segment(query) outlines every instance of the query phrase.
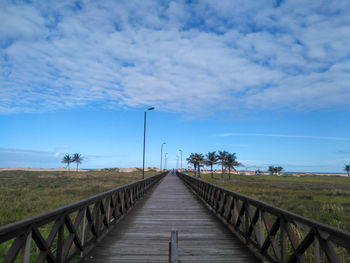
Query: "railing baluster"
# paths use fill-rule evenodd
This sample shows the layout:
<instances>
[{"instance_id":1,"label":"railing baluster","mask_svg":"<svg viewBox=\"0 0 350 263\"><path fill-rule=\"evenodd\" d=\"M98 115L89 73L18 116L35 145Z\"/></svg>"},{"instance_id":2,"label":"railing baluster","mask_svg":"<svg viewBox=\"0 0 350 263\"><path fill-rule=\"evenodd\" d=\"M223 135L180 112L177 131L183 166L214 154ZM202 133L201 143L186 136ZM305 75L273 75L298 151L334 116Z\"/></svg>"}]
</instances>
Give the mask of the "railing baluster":
<instances>
[{"instance_id":1,"label":"railing baluster","mask_svg":"<svg viewBox=\"0 0 350 263\"><path fill-rule=\"evenodd\" d=\"M315 237L314 246L315 262L321 262L321 253L320 244L317 236Z\"/></svg>"},{"instance_id":2,"label":"railing baluster","mask_svg":"<svg viewBox=\"0 0 350 263\"><path fill-rule=\"evenodd\" d=\"M236 227L238 220L239 217L238 214L237 199L235 198L233 198L234 205L233 210L233 225L235 225Z\"/></svg>"},{"instance_id":3,"label":"railing baluster","mask_svg":"<svg viewBox=\"0 0 350 263\"><path fill-rule=\"evenodd\" d=\"M259 243L260 249L262 248L265 238L264 229L264 225L262 215L263 214L261 208L257 208L259 209Z\"/></svg>"},{"instance_id":4,"label":"railing baluster","mask_svg":"<svg viewBox=\"0 0 350 263\"><path fill-rule=\"evenodd\" d=\"M106 207L107 205L106 213L106 217L108 225L109 227L110 222L110 218L111 202L111 198L113 197L111 197L107 199L107 202Z\"/></svg>"},{"instance_id":5,"label":"railing baluster","mask_svg":"<svg viewBox=\"0 0 350 263\"><path fill-rule=\"evenodd\" d=\"M248 206L248 202L244 202L244 211L245 209L244 214L245 212L244 221L244 231L246 239L247 241L248 237L249 224L248 209L249 209Z\"/></svg>"},{"instance_id":6,"label":"railing baluster","mask_svg":"<svg viewBox=\"0 0 350 263\"><path fill-rule=\"evenodd\" d=\"M30 231L26 239L24 248L22 249L22 253L20 262L23 263L29 263L30 257L30 253L32 237L32 231Z\"/></svg>"},{"instance_id":7,"label":"railing baluster","mask_svg":"<svg viewBox=\"0 0 350 263\"><path fill-rule=\"evenodd\" d=\"M15 241L13 243L10 248L8 252L5 256L3 262L4 263L13 263L16 258L19 252L23 246L24 243L25 245L25 240L26 236L24 233L22 236L16 237Z\"/></svg>"},{"instance_id":8,"label":"railing baluster","mask_svg":"<svg viewBox=\"0 0 350 263\"><path fill-rule=\"evenodd\" d=\"M284 263L286 262L286 252L285 235L285 221L281 215L280 220L280 246L281 262Z\"/></svg>"},{"instance_id":9,"label":"railing baluster","mask_svg":"<svg viewBox=\"0 0 350 263\"><path fill-rule=\"evenodd\" d=\"M81 225L81 234L80 232L81 237L80 237L81 239L81 243L84 250L85 246L85 239L86 223L86 206L84 209L82 222ZM80 257L84 256L83 255L83 249L80 253Z\"/></svg>"},{"instance_id":10,"label":"railing baluster","mask_svg":"<svg viewBox=\"0 0 350 263\"><path fill-rule=\"evenodd\" d=\"M63 249L64 243L63 245L64 239L64 223L65 219L63 218L66 216L62 216L60 220L60 224L58 233L57 246L56 256L56 260L58 263L62 263L64 262L63 253Z\"/></svg>"}]
</instances>

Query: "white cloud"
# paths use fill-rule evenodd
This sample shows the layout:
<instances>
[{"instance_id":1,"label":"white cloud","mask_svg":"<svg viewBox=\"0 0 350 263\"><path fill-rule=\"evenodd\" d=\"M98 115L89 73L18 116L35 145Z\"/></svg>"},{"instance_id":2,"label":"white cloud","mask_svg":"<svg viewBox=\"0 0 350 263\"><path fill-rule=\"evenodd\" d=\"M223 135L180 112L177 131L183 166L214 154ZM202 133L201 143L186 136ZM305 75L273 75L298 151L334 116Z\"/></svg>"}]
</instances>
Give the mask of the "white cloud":
<instances>
[{"instance_id":1,"label":"white cloud","mask_svg":"<svg viewBox=\"0 0 350 263\"><path fill-rule=\"evenodd\" d=\"M350 23L348 16L350 5L348 1L322 1L316 4L312 1L301 2L288 0L276 7L273 1L209 1L187 4L183 1L172 1L165 5L150 1L143 1L118 3L106 1L96 2L73 2L69 1L24 3L20 4L4 1L0 5L0 113L47 111L62 108L79 107L90 104L133 106L153 105L161 110L191 112L198 112L228 109L261 109L290 108L296 109L347 108L350 97Z\"/></svg>"},{"instance_id":2,"label":"white cloud","mask_svg":"<svg viewBox=\"0 0 350 263\"><path fill-rule=\"evenodd\" d=\"M66 149L70 147L66 146L56 148L55 151L46 151L26 149L6 148L0 148L0 167L4 168L5 167L46 168L52 168L61 167L65 165L61 163L61 158L66 154L59 151L56 149ZM110 165L116 158L116 156L85 155L84 156L83 166L88 167L104 167L98 160L102 158L105 159L105 165Z\"/></svg>"},{"instance_id":3,"label":"white cloud","mask_svg":"<svg viewBox=\"0 0 350 263\"><path fill-rule=\"evenodd\" d=\"M0 149L0 167L42 167L42 163L45 163L46 168L56 167L61 165L60 160L57 160L58 157L54 152L44 151L25 149L1 148Z\"/></svg>"}]
</instances>

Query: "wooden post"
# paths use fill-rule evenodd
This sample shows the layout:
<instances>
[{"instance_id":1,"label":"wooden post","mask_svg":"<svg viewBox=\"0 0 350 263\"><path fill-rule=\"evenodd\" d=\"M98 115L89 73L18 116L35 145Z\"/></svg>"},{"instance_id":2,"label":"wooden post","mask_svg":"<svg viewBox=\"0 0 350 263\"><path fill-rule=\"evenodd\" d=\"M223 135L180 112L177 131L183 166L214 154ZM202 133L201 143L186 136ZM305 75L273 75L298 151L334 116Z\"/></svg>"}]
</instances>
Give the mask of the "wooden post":
<instances>
[{"instance_id":1,"label":"wooden post","mask_svg":"<svg viewBox=\"0 0 350 263\"><path fill-rule=\"evenodd\" d=\"M81 243L83 248L84 248L85 240L86 223L86 209L87 209L85 206L84 210L84 214L81 227ZM83 251L81 251L80 256L81 259L83 256Z\"/></svg>"},{"instance_id":2,"label":"wooden post","mask_svg":"<svg viewBox=\"0 0 350 263\"><path fill-rule=\"evenodd\" d=\"M106 202L107 202L106 217L107 223L109 227L110 219L110 209L111 199L113 197L108 198Z\"/></svg>"},{"instance_id":3,"label":"wooden post","mask_svg":"<svg viewBox=\"0 0 350 263\"><path fill-rule=\"evenodd\" d=\"M285 227L286 225L284 220L280 214L280 248L281 258L281 262L284 263L286 262L286 252L285 235Z\"/></svg>"},{"instance_id":4,"label":"wooden post","mask_svg":"<svg viewBox=\"0 0 350 263\"><path fill-rule=\"evenodd\" d=\"M62 263L64 262L63 253L64 232L65 220L65 216L62 216L61 220L61 224L59 228L58 234L57 247L57 251L56 253L57 257L57 261L58 263Z\"/></svg>"},{"instance_id":5,"label":"wooden post","mask_svg":"<svg viewBox=\"0 0 350 263\"><path fill-rule=\"evenodd\" d=\"M233 199L234 204L233 213L233 222L235 226L236 223L238 218L238 214L239 212L237 214L237 202L238 200L234 198Z\"/></svg>"},{"instance_id":6,"label":"wooden post","mask_svg":"<svg viewBox=\"0 0 350 263\"><path fill-rule=\"evenodd\" d=\"M264 231L264 227L263 214L261 210L261 208L259 208L259 241L260 249L263 245L263 243L265 238Z\"/></svg>"},{"instance_id":7,"label":"wooden post","mask_svg":"<svg viewBox=\"0 0 350 263\"><path fill-rule=\"evenodd\" d=\"M23 263L29 263L30 261L30 253L31 245L32 235L32 231L30 231L27 236L24 248L22 249L22 253L20 262Z\"/></svg>"},{"instance_id":8,"label":"wooden post","mask_svg":"<svg viewBox=\"0 0 350 263\"><path fill-rule=\"evenodd\" d=\"M247 244L248 242L248 237L249 223L248 206L248 202L245 202L243 203L244 207L244 211L245 209L244 214L245 212L244 217L244 226L245 240Z\"/></svg>"},{"instance_id":9,"label":"wooden post","mask_svg":"<svg viewBox=\"0 0 350 263\"><path fill-rule=\"evenodd\" d=\"M178 258L178 231L176 230L172 230L171 233L171 237L169 243L169 263L178 263L180 262Z\"/></svg>"},{"instance_id":10,"label":"wooden post","mask_svg":"<svg viewBox=\"0 0 350 263\"><path fill-rule=\"evenodd\" d=\"M319 263L323 262L321 252L322 252L320 247L320 243L318 238L316 234L314 241L314 247L315 261L313 261Z\"/></svg>"}]
</instances>

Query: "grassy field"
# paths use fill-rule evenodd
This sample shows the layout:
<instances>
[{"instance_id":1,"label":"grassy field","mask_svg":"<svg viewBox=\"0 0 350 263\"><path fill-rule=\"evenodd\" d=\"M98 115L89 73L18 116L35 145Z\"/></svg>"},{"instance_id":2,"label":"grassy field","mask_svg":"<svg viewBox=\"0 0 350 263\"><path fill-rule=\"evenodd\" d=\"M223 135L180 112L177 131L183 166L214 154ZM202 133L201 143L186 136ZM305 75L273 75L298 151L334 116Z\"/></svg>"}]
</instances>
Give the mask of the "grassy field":
<instances>
[{"instance_id":1,"label":"grassy field","mask_svg":"<svg viewBox=\"0 0 350 263\"><path fill-rule=\"evenodd\" d=\"M76 172L48 172L16 171L4 171L0 172L0 226L34 215L86 198L92 195L112 189L130 182L142 179L142 171L126 173L122 173L115 169L105 169L100 171ZM157 173L152 170L144 173L146 178Z\"/></svg>"},{"instance_id":2,"label":"grassy field","mask_svg":"<svg viewBox=\"0 0 350 263\"><path fill-rule=\"evenodd\" d=\"M215 174L213 179L210 174L201 174L202 179L223 187L296 213L345 230L350 231L350 178L334 176L306 176L302 177L288 176L244 176L232 175L229 181L226 174L222 180L220 174ZM142 178L142 171L126 173L119 172L115 169L107 169L99 171L79 172L40 172L18 171L6 171L0 172L0 226L64 205ZM146 172L146 177L154 175L155 171Z\"/></svg>"},{"instance_id":3,"label":"grassy field","mask_svg":"<svg viewBox=\"0 0 350 263\"><path fill-rule=\"evenodd\" d=\"M290 176L247 176L231 175L231 181L226 174L222 180L220 174L215 174L213 179L210 174L202 174L201 178L212 183L231 190L270 204L304 216L326 224L328 224L344 230L350 231L350 178L337 176L306 176L302 177Z\"/></svg>"},{"instance_id":4,"label":"grassy field","mask_svg":"<svg viewBox=\"0 0 350 263\"><path fill-rule=\"evenodd\" d=\"M350 231L350 178L335 176L303 176L299 177L291 176L244 176L232 175L229 181L226 174L222 180L221 174L215 174L213 179L209 174L202 174L201 178L217 185L296 213L304 216L345 230ZM6 171L0 172L0 226L70 203L83 199L90 196L142 178L142 171L126 173L120 172L116 169L106 169L101 171L77 172L40 172L18 171ZM0 244L0 262L13 241ZM32 240L32 252L30 262L35 262L39 251ZM49 227L40 230L45 237L49 234ZM156 171L147 171L146 177L156 174Z\"/></svg>"}]
</instances>

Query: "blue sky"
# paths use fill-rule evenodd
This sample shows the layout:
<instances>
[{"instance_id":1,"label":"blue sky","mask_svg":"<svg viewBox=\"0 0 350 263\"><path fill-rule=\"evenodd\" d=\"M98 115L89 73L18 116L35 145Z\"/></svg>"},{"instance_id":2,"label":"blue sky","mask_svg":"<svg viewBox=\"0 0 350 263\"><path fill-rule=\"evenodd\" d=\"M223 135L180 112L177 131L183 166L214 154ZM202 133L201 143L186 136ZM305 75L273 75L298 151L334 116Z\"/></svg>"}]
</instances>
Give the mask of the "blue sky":
<instances>
[{"instance_id":1,"label":"blue sky","mask_svg":"<svg viewBox=\"0 0 350 263\"><path fill-rule=\"evenodd\" d=\"M247 1L84 1L4 1L0 1L0 167L60 167L63 154L80 152L85 158L82 168L123 167L142 166L143 109L153 105L157 110L148 113L146 166L159 166L161 142L166 142L165 151L169 153L169 166L175 166L176 157L182 148L184 160L191 152L205 153L216 150L235 152L240 162L252 169L259 167L263 169L270 165L281 165L288 171L340 172L350 160L350 32L350 1Z\"/></svg>"}]
</instances>

